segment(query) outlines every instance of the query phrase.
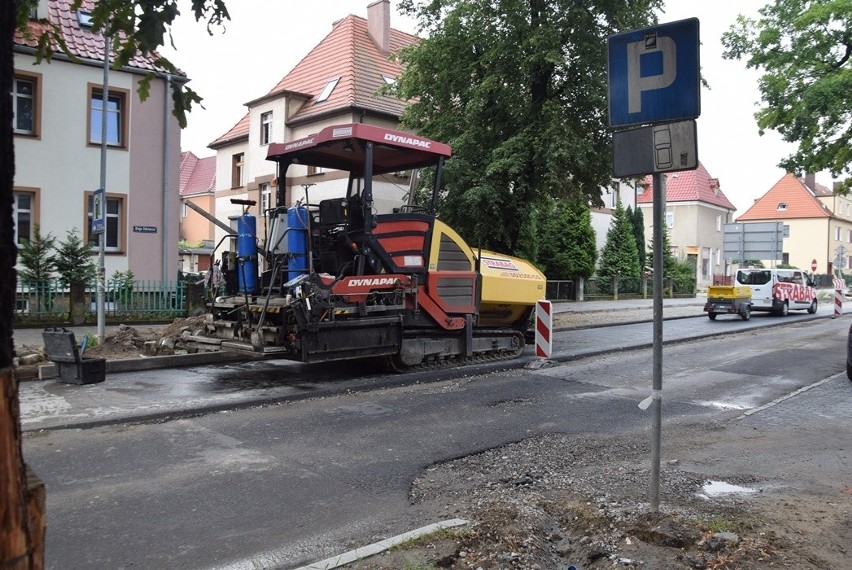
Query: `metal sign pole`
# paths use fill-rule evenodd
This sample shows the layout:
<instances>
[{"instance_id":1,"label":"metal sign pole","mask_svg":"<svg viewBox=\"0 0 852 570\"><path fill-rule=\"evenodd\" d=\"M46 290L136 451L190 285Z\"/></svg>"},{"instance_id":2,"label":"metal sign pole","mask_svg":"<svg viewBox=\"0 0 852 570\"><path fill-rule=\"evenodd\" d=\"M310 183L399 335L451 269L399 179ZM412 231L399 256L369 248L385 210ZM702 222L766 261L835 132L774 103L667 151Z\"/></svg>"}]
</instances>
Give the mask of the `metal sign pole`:
<instances>
[{"instance_id":1,"label":"metal sign pole","mask_svg":"<svg viewBox=\"0 0 852 570\"><path fill-rule=\"evenodd\" d=\"M104 193L104 198L101 211L105 216L106 206L105 196L106 188L107 144L107 125L108 107L110 38L104 34L104 50L101 123L100 172L100 187ZM97 335L99 344L103 343L105 339L105 252L106 227L99 235L97 286ZM95 213L93 210L93 220Z\"/></svg>"},{"instance_id":2,"label":"metal sign pole","mask_svg":"<svg viewBox=\"0 0 852 570\"><path fill-rule=\"evenodd\" d=\"M659 511L660 493L661 435L662 368L663 316L663 291L664 279L663 248L666 198L663 177L660 173L654 173L653 178L653 272L654 289L653 310L653 366L652 411L651 479L650 502L651 511L655 513Z\"/></svg>"}]
</instances>

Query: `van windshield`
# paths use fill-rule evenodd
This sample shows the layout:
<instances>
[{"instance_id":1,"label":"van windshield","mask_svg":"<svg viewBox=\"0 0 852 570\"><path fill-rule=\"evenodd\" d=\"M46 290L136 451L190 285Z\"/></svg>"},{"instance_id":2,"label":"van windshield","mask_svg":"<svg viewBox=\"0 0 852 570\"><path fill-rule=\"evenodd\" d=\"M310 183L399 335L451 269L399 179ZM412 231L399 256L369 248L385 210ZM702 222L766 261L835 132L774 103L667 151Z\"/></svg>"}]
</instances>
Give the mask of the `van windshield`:
<instances>
[{"instance_id":1,"label":"van windshield","mask_svg":"<svg viewBox=\"0 0 852 570\"><path fill-rule=\"evenodd\" d=\"M771 271L760 270L758 271L739 271L737 274L737 281L742 284L747 285L764 285L770 282L771 278Z\"/></svg>"}]
</instances>

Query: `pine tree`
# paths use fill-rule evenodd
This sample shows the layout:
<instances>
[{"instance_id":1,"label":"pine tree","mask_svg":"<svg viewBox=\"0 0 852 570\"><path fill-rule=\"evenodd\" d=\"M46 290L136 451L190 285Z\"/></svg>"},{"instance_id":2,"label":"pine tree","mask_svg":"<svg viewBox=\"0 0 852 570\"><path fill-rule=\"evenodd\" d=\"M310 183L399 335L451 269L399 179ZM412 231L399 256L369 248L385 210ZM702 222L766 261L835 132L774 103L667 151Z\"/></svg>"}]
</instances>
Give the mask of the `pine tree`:
<instances>
[{"instance_id":1,"label":"pine tree","mask_svg":"<svg viewBox=\"0 0 852 570\"><path fill-rule=\"evenodd\" d=\"M66 232L65 240L59 243L55 260L56 270L64 284L79 283L87 284L95 280L97 269L89 247L81 238L76 228Z\"/></svg>"},{"instance_id":2,"label":"pine tree","mask_svg":"<svg viewBox=\"0 0 852 570\"><path fill-rule=\"evenodd\" d=\"M560 200L551 202L541 218L541 241L539 247L539 265L550 280L571 280L586 279L594 273L597 255L594 230L591 225L591 218L588 206L578 200Z\"/></svg>"},{"instance_id":3,"label":"pine tree","mask_svg":"<svg viewBox=\"0 0 852 570\"><path fill-rule=\"evenodd\" d=\"M664 277L668 277L674 274L678 261L672 254L672 249L668 225L663 225L663 241L662 245L663 263L663 273ZM653 239L652 237L647 255L648 263L650 268L653 269L654 258L653 251Z\"/></svg>"},{"instance_id":4,"label":"pine tree","mask_svg":"<svg viewBox=\"0 0 852 570\"><path fill-rule=\"evenodd\" d=\"M647 266L646 264L647 258L645 246L646 241L645 239L644 218L641 209L637 206L633 211L630 217L633 227L633 231L639 256L640 270L644 270ZM631 210L628 206L628 212Z\"/></svg>"},{"instance_id":5,"label":"pine tree","mask_svg":"<svg viewBox=\"0 0 852 570\"><path fill-rule=\"evenodd\" d=\"M22 282L33 285L42 285L48 282L56 269L56 259L53 253L55 241L55 237L49 232L43 236L40 231L39 223L33 225L33 237L22 244L19 251L20 275Z\"/></svg>"},{"instance_id":6,"label":"pine tree","mask_svg":"<svg viewBox=\"0 0 852 570\"><path fill-rule=\"evenodd\" d=\"M627 277L639 277L640 271L638 250L634 236L632 223L627 217L626 211L619 200L614 212L612 221L608 230L606 243L602 252L599 272L604 275Z\"/></svg>"}]
</instances>

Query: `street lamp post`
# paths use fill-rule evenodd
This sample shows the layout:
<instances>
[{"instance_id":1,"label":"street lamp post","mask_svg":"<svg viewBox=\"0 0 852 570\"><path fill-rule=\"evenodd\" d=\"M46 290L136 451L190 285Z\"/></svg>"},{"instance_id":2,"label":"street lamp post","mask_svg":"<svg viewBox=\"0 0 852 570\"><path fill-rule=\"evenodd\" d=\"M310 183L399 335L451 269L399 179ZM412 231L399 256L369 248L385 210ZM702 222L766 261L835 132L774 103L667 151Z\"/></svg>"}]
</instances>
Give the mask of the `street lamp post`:
<instances>
[{"instance_id":1,"label":"street lamp post","mask_svg":"<svg viewBox=\"0 0 852 570\"><path fill-rule=\"evenodd\" d=\"M101 119L100 174L100 188L105 197L106 191L107 141L108 120L107 113L108 103L110 55L110 37L104 34L104 51L103 74ZM98 238L97 304L97 314L98 342L103 343L105 339L105 250L106 228L104 227ZM106 199L102 205L101 214L105 216L106 206ZM93 210L93 221L95 212Z\"/></svg>"}]
</instances>

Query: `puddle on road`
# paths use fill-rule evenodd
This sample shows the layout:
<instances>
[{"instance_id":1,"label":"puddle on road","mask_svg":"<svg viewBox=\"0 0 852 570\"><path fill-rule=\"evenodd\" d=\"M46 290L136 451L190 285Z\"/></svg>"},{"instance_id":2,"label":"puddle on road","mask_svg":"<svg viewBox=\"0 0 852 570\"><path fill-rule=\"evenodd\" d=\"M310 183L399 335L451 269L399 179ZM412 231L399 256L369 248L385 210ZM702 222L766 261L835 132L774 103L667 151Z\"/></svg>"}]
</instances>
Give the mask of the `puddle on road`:
<instances>
[{"instance_id":1,"label":"puddle on road","mask_svg":"<svg viewBox=\"0 0 852 570\"><path fill-rule=\"evenodd\" d=\"M735 485L722 481L708 481L703 485L700 495L706 498L711 498L726 495L743 495L758 492L754 489Z\"/></svg>"}]
</instances>

